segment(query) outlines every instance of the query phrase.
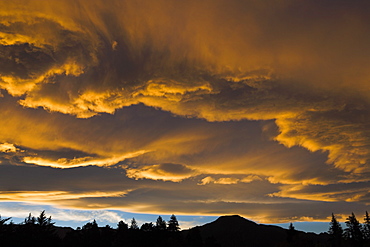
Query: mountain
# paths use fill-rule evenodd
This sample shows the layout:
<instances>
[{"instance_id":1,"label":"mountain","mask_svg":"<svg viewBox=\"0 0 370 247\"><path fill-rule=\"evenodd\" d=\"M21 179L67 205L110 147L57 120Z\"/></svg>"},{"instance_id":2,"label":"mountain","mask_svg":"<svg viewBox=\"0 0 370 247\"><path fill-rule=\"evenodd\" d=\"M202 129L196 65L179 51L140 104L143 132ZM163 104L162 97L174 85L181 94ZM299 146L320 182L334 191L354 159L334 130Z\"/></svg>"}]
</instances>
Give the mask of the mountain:
<instances>
[{"instance_id":1,"label":"mountain","mask_svg":"<svg viewBox=\"0 0 370 247\"><path fill-rule=\"evenodd\" d=\"M326 246L328 242L328 234L323 234L307 233L300 231L292 231L276 226L258 224L237 215L233 215L231 216L222 216L210 223L187 230L183 230L184 238L193 240L195 235L199 234L205 246L236 247L251 247L296 246L304 247L307 246ZM194 241L192 245L197 246Z\"/></svg>"}]
</instances>

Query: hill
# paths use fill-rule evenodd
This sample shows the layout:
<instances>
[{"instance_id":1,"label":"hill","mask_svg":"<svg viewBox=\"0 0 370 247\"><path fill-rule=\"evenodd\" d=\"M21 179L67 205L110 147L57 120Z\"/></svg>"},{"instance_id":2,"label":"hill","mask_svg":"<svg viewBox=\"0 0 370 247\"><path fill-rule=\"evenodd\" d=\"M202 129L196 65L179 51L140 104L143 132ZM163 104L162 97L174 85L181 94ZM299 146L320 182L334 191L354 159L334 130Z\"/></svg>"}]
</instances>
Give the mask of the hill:
<instances>
[{"instance_id":1,"label":"hill","mask_svg":"<svg viewBox=\"0 0 370 247\"><path fill-rule=\"evenodd\" d=\"M307 246L326 246L328 242L328 234L323 234L307 233L300 231L292 231L276 226L258 224L237 215L230 216L222 216L210 223L188 230L183 230L184 238L193 240L198 233L206 246L235 247L262 247L285 246L298 246L302 247ZM197 244L193 242L192 245Z\"/></svg>"}]
</instances>

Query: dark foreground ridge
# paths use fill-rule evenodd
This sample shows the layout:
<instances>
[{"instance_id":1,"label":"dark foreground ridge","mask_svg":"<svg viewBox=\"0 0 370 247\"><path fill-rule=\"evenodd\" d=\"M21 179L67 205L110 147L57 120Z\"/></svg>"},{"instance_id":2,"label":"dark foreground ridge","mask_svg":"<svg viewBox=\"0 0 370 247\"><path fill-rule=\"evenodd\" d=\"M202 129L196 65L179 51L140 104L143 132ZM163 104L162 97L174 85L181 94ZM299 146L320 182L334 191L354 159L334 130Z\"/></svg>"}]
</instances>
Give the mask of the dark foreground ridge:
<instances>
[{"instance_id":1,"label":"dark foreground ridge","mask_svg":"<svg viewBox=\"0 0 370 247\"><path fill-rule=\"evenodd\" d=\"M237 215L230 216L222 216L213 222L188 230L183 231L184 235L189 234L192 232L198 231L206 246L216 246L225 247L223 246L246 247L291 246L331 246L329 243L329 235L326 233L317 234L313 233L307 233L291 229L285 229L277 226L258 224L254 222Z\"/></svg>"},{"instance_id":2,"label":"dark foreground ridge","mask_svg":"<svg viewBox=\"0 0 370 247\"><path fill-rule=\"evenodd\" d=\"M120 220L116 229L109 226L99 227L95 220L75 229L68 227L57 227L51 221L51 217L47 218L44 211L36 218L30 214L22 224L7 223L9 219L0 219L0 247L21 247L25 246L54 247L152 247L279 247L351 247L363 247L370 246L369 224L370 218L366 212L365 222L362 226L356 219L353 213L345 224L349 227L343 232L334 215L330 224L329 232L317 234L304 232L295 230L292 224L286 229L277 226L258 224L237 215L223 216L212 222L186 230L181 231L176 216L172 215L167 223L160 215L155 223L145 223L139 228L134 217L129 225Z\"/></svg>"}]
</instances>

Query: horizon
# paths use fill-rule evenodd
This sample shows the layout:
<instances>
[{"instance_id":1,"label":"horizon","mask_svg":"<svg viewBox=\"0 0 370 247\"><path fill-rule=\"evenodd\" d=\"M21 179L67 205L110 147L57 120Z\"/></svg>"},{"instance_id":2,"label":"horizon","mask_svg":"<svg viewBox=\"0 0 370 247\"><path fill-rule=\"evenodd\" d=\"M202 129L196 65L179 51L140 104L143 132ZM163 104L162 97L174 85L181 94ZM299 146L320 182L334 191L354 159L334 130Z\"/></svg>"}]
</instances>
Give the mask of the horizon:
<instances>
[{"instance_id":1,"label":"horizon","mask_svg":"<svg viewBox=\"0 0 370 247\"><path fill-rule=\"evenodd\" d=\"M58 216L56 220L51 213L50 215L46 209L45 212L47 217L51 216L55 226L64 227L70 227L75 229L95 220L100 228L108 225L115 229L119 221L121 220L129 225L132 218L135 218L140 228L143 223L155 222L158 216L160 216L167 222L172 214L163 214L159 215L155 214L145 214L129 213L115 210L93 211L78 211L66 210L56 209L58 210L53 212ZM312 232L318 234L328 232L330 225L330 221L322 222L319 221L315 222L303 221L275 223L263 223L237 215L255 223L265 225L272 225L281 227L285 229L289 228L290 223L292 223L296 230L307 232ZM216 216L207 216L185 215L175 215L179 222L180 230L186 230L197 226L201 226L205 224L210 223L216 220L220 217L227 216L235 216L231 214ZM10 221L12 221L16 224L20 224L24 223L25 218L28 217L28 213L23 217L16 217L12 216L9 214L1 214L1 218L6 218L11 217ZM61 220L69 214L69 218L81 216L85 219L75 220ZM41 211L37 211L40 207L36 206L31 212L32 216L37 217ZM345 222L338 221L341 223L343 230L345 227ZM48 208L52 213L55 208ZM25 212L19 212L19 207L17 210L19 215Z\"/></svg>"},{"instance_id":2,"label":"horizon","mask_svg":"<svg viewBox=\"0 0 370 247\"><path fill-rule=\"evenodd\" d=\"M77 224L99 217L102 223L112 224L119 218L136 217L143 222L155 215L178 214L186 227L220 215L237 214L256 222L282 225L297 222L297 229L321 231L333 212L342 224L352 211L362 221L370 199L370 44L370 1L243 0L155 0L62 0L56 1L18 0L0 2L0 215L13 215L21 220L23 212L40 212L44 209L59 222Z\"/></svg>"},{"instance_id":3,"label":"horizon","mask_svg":"<svg viewBox=\"0 0 370 247\"><path fill-rule=\"evenodd\" d=\"M220 217L230 215L214 216L205 216L175 215L179 222L180 230L187 230L197 226L201 226L205 224L210 223L216 220ZM328 232L329 228L329 222L292 222L296 230L306 232L312 232L318 234ZM133 218L138 222L139 227L145 223L155 222L158 216L160 216L167 222L171 215L148 215L132 214ZM92 222L95 218L85 221L69 221L55 220L54 221L52 217L52 221L56 227L70 227L74 229L80 228L87 223ZM118 222L113 222L100 219L96 221L99 227L104 227L107 225L116 230ZM278 226L288 230L290 223L260 223L256 222L257 224ZM15 224L22 224L25 218L22 218L7 216L3 218L11 217L11 221L12 219ZM126 222L122 217L122 220L129 225L132 218L128 218ZM345 224L341 222L342 227L345 228ZM32 215L36 217L39 215Z\"/></svg>"}]
</instances>

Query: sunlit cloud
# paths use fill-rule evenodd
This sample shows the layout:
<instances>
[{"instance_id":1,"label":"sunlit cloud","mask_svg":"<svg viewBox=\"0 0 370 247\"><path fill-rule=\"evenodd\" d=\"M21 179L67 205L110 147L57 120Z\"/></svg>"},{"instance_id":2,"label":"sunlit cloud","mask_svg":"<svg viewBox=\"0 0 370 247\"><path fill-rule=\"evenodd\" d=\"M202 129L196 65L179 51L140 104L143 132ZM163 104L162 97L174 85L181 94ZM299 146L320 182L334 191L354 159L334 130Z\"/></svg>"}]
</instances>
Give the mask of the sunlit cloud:
<instances>
[{"instance_id":1,"label":"sunlit cloud","mask_svg":"<svg viewBox=\"0 0 370 247\"><path fill-rule=\"evenodd\" d=\"M166 163L168 164L162 164L149 166L145 166L141 168L131 168L127 169L127 176L131 178L138 179L144 179L142 178L157 180L165 180L171 181L178 182L184 179L197 175L198 172L183 165L179 164L172 164Z\"/></svg>"},{"instance_id":2,"label":"sunlit cloud","mask_svg":"<svg viewBox=\"0 0 370 247\"><path fill-rule=\"evenodd\" d=\"M1 144L0 145L0 152L7 153L16 152L17 150L17 149L13 144L7 143L3 143Z\"/></svg>"},{"instance_id":3,"label":"sunlit cloud","mask_svg":"<svg viewBox=\"0 0 370 247\"><path fill-rule=\"evenodd\" d=\"M249 183L253 181L260 181L262 180L259 176L255 175L249 175L243 178L231 177L223 177L216 179L210 176L203 178L199 184L200 185L204 185L212 183L217 184L225 184L223 185L232 184L236 184L240 182L247 183Z\"/></svg>"},{"instance_id":4,"label":"sunlit cloud","mask_svg":"<svg viewBox=\"0 0 370 247\"><path fill-rule=\"evenodd\" d=\"M114 192L100 192L78 193L72 193L64 191L18 191L14 192L10 191L8 192L4 192L0 194L0 201L14 201L35 202L39 202L37 203L46 202L51 203L58 200L66 200L86 198L93 197L97 198L104 197L119 197L123 196L128 193L128 191Z\"/></svg>"},{"instance_id":5,"label":"sunlit cloud","mask_svg":"<svg viewBox=\"0 0 370 247\"><path fill-rule=\"evenodd\" d=\"M208 0L204 1L138 1L94 0L90 2L65 0L45 2L40 0L24 1L0 1L0 126L0 162L5 174L11 171L15 178L22 179L24 184L16 184L4 176L3 200L36 201L48 196L50 202L68 207L113 208L130 211L162 212L168 208L162 204L168 200L180 213L213 214L245 212L256 206L253 201L272 207L286 203L334 203L342 213L346 202L359 209L369 201L368 189L370 153L369 70L369 6L365 3L291 1L277 2ZM53 189L42 191L40 183L22 175L25 170L37 175L36 170L72 179L73 184L47 182ZM305 204L289 217L289 210L278 209L276 219L297 219L316 220L314 212ZM255 211L249 215L264 220L261 212ZM104 182L95 183L93 173ZM122 198L118 196L123 191L131 191ZM300 216L298 210L311 212ZM172 199L163 193L173 192ZM77 181L84 176L85 185ZM175 188L183 192L174 194Z\"/></svg>"},{"instance_id":6,"label":"sunlit cloud","mask_svg":"<svg viewBox=\"0 0 370 247\"><path fill-rule=\"evenodd\" d=\"M97 159L92 157L85 157L69 159L63 158L59 159L55 161L42 158L38 157L24 157L22 161L26 163L35 164L41 166L48 166L56 168L67 168L80 167L92 165L99 166L108 166L116 164L126 159L132 158L143 154L149 151L141 150L136 152L135 152L116 157L106 158Z\"/></svg>"}]
</instances>

